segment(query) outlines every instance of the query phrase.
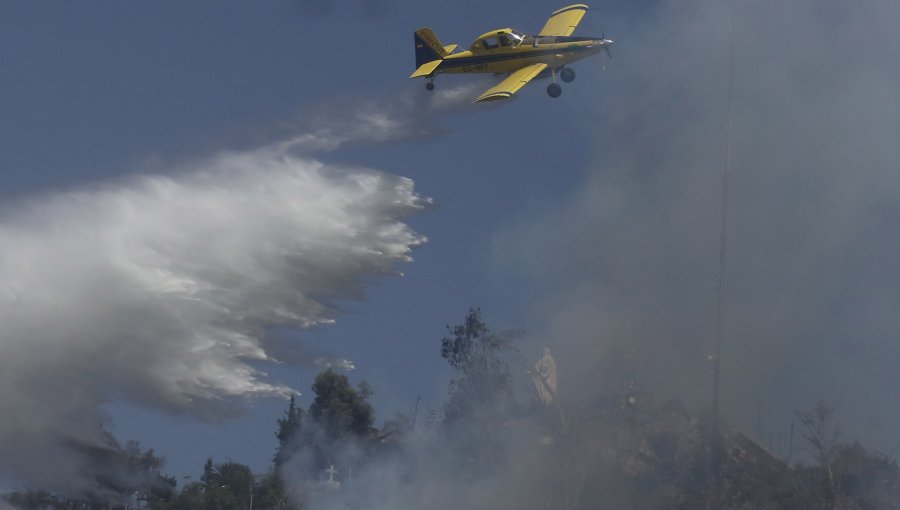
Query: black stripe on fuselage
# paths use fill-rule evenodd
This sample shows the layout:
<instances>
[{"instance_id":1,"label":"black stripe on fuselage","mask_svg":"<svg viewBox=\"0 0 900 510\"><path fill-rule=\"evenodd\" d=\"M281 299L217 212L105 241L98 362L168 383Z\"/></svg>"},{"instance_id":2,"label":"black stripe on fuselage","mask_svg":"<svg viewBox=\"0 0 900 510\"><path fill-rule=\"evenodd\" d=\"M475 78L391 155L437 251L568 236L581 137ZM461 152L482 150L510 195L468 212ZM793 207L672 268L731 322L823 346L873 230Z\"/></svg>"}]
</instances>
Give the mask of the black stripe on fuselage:
<instances>
[{"instance_id":1,"label":"black stripe on fuselage","mask_svg":"<svg viewBox=\"0 0 900 510\"><path fill-rule=\"evenodd\" d=\"M493 55L486 55L456 58L445 58L440 67L444 69L481 64L540 57L567 51L573 51L573 48L559 48L526 52L508 53ZM575 47L575 52L588 50L590 47ZM590 40L590 38L582 38L579 40Z\"/></svg>"}]
</instances>

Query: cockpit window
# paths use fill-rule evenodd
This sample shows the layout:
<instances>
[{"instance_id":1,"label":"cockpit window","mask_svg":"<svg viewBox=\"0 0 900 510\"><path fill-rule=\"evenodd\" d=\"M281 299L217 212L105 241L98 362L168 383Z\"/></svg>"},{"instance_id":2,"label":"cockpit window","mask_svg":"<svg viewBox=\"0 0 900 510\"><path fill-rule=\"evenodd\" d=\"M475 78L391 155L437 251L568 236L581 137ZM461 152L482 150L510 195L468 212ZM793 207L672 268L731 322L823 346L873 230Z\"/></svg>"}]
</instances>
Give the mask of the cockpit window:
<instances>
[{"instance_id":1,"label":"cockpit window","mask_svg":"<svg viewBox=\"0 0 900 510\"><path fill-rule=\"evenodd\" d=\"M525 36L521 33L516 31L510 31L509 36L512 42L512 44L516 46L520 44L523 40Z\"/></svg>"},{"instance_id":2,"label":"cockpit window","mask_svg":"<svg viewBox=\"0 0 900 510\"><path fill-rule=\"evenodd\" d=\"M506 47L510 46L511 44L510 40L505 34L499 36L499 42L501 46Z\"/></svg>"},{"instance_id":3,"label":"cockpit window","mask_svg":"<svg viewBox=\"0 0 900 510\"><path fill-rule=\"evenodd\" d=\"M497 37L490 37L482 40L482 43L485 49L495 49L499 47L499 42Z\"/></svg>"},{"instance_id":4,"label":"cockpit window","mask_svg":"<svg viewBox=\"0 0 900 510\"><path fill-rule=\"evenodd\" d=\"M526 45L531 45L536 47L543 44L554 44L558 42L558 38L554 36L536 36L528 35L523 37L522 43Z\"/></svg>"}]
</instances>

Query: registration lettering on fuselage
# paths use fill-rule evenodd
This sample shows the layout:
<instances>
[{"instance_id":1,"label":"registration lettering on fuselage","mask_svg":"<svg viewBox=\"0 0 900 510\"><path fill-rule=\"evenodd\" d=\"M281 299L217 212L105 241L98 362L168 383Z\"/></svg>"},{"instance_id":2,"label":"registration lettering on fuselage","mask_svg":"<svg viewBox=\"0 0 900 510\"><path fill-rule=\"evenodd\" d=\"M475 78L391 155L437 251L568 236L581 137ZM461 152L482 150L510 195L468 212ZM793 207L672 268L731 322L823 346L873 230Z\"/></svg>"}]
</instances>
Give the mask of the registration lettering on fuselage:
<instances>
[{"instance_id":1,"label":"registration lettering on fuselage","mask_svg":"<svg viewBox=\"0 0 900 510\"><path fill-rule=\"evenodd\" d=\"M476 72L486 72L489 68L488 64L481 63L483 64L465 65L462 69L463 73Z\"/></svg>"}]
</instances>

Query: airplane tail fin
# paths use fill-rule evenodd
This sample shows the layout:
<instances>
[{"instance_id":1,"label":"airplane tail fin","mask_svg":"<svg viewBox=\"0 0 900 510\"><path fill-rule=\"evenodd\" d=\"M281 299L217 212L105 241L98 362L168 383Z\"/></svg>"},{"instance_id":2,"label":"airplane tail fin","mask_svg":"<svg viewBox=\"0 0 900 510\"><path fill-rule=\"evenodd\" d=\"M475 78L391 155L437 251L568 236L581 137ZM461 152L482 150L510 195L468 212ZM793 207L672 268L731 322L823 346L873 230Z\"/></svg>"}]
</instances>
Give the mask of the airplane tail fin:
<instances>
[{"instance_id":1,"label":"airplane tail fin","mask_svg":"<svg viewBox=\"0 0 900 510\"><path fill-rule=\"evenodd\" d=\"M416 68L420 68L424 64L437 60L441 60L448 55L448 51L444 47L430 28L422 28L414 32L415 48Z\"/></svg>"}]
</instances>

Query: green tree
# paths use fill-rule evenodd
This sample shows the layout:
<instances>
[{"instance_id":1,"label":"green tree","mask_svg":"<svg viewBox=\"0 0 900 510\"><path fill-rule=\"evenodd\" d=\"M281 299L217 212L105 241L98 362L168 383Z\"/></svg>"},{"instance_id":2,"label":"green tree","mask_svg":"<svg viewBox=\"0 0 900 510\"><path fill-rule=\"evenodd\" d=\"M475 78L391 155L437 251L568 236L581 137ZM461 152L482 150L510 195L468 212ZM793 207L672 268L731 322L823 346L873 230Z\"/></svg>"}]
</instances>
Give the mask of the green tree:
<instances>
[{"instance_id":1,"label":"green tree","mask_svg":"<svg viewBox=\"0 0 900 510\"><path fill-rule=\"evenodd\" d=\"M451 392L444 410L445 422L452 423L461 419L476 420L485 425L495 424L513 407L509 367L503 356L508 350L517 333L510 331L497 333L490 330L481 317L481 310L476 308L469 311L461 324L447 327L449 335L443 338L441 344L441 355L456 372L451 384Z\"/></svg>"},{"instance_id":2,"label":"green tree","mask_svg":"<svg viewBox=\"0 0 900 510\"><path fill-rule=\"evenodd\" d=\"M330 442L343 438L354 437L361 438L372 432L375 414L373 407L369 404L368 399L372 394L371 388L364 382L359 385L357 390L352 388L347 377L328 369L317 376L312 388L316 396L309 409L309 415L321 428Z\"/></svg>"},{"instance_id":3,"label":"green tree","mask_svg":"<svg viewBox=\"0 0 900 510\"><path fill-rule=\"evenodd\" d=\"M50 508L54 505L54 497L49 493L45 491L15 491L3 497L7 502L15 508L22 510L46 510Z\"/></svg>"},{"instance_id":4,"label":"green tree","mask_svg":"<svg viewBox=\"0 0 900 510\"><path fill-rule=\"evenodd\" d=\"M174 478L163 475L160 470L166 460L155 455L153 448L144 450L138 441L128 441L123 448L110 433L104 431L102 445L71 445L96 474L96 487L68 494L52 493L41 490L16 491L5 499L14 507L30 510L106 510L124 507L127 499L133 497L144 504L158 509L173 496L175 484Z\"/></svg>"},{"instance_id":5,"label":"green tree","mask_svg":"<svg viewBox=\"0 0 900 510\"><path fill-rule=\"evenodd\" d=\"M462 323L455 326L447 326L448 335L441 341L441 355L455 371L451 384L449 396L444 405L443 431L448 447L448 452L460 471L473 478L501 463L505 452L502 423L512 416L516 408L512 393L510 371L504 355L510 353L511 343L517 336L515 332L494 332L482 321L480 309L470 309Z\"/></svg>"},{"instance_id":6,"label":"green tree","mask_svg":"<svg viewBox=\"0 0 900 510\"><path fill-rule=\"evenodd\" d=\"M204 464L203 473L201 480L206 487L208 488L211 479L213 475L214 469L214 464L212 458L208 458Z\"/></svg>"},{"instance_id":7,"label":"green tree","mask_svg":"<svg viewBox=\"0 0 900 510\"><path fill-rule=\"evenodd\" d=\"M191 492L186 495L189 501L201 504L201 510L249 510L251 495L255 490L255 479L248 466L234 462L227 462L213 465L212 460L208 459L204 467L204 474L202 478L202 496L198 499L193 487ZM194 510L198 510L195 506Z\"/></svg>"},{"instance_id":8,"label":"green tree","mask_svg":"<svg viewBox=\"0 0 900 510\"><path fill-rule=\"evenodd\" d=\"M263 478L257 486L256 496L254 498L254 510L290 510L300 507L289 500L285 484L279 473L275 472L270 472Z\"/></svg>"},{"instance_id":9,"label":"green tree","mask_svg":"<svg viewBox=\"0 0 900 510\"><path fill-rule=\"evenodd\" d=\"M288 408L285 413L284 417L277 420L278 428L276 432L276 436L279 442L273 461L277 470L299 449L298 436L303 420L303 409L297 406L295 396L291 395Z\"/></svg>"},{"instance_id":10,"label":"green tree","mask_svg":"<svg viewBox=\"0 0 900 510\"><path fill-rule=\"evenodd\" d=\"M202 510L208 507L205 505L206 489L206 485L202 482L193 482L184 486L171 501L169 504L162 507L163 509L174 510Z\"/></svg>"},{"instance_id":11,"label":"green tree","mask_svg":"<svg viewBox=\"0 0 900 510\"><path fill-rule=\"evenodd\" d=\"M276 434L283 442L276 454L276 467L280 467L289 458L295 459L296 467L310 479L318 479L324 470L333 464L362 463L372 440L377 437L376 430L373 426L375 416L373 407L367 402L373 391L365 382L360 383L356 389L352 387L347 377L329 369L318 374L312 386L315 397L305 414L292 401L284 417L278 421L279 428Z\"/></svg>"}]
</instances>

